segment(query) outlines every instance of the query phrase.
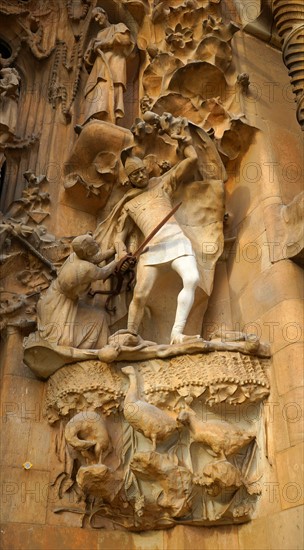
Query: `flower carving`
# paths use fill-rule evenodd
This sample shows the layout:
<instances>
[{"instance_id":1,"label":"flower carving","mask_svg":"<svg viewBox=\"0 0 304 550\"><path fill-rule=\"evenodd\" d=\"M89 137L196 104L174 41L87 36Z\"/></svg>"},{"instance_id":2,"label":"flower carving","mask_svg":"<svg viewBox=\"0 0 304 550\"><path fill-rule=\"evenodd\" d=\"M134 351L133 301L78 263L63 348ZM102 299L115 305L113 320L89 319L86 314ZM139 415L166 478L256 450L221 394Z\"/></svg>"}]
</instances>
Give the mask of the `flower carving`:
<instances>
[{"instance_id":1,"label":"flower carving","mask_svg":"<svg viewBox=\"0 0 304 550\"><path fill-rule=\"evenodd\" d=\"M172 50L175 50L176 48L183 49L188 46L192 46L193 36L193 30L189 27L183 27L179 22L175 27L175 29L168 27L165 29L166 36L165 40Z\"/></svg>"}]
</instances>

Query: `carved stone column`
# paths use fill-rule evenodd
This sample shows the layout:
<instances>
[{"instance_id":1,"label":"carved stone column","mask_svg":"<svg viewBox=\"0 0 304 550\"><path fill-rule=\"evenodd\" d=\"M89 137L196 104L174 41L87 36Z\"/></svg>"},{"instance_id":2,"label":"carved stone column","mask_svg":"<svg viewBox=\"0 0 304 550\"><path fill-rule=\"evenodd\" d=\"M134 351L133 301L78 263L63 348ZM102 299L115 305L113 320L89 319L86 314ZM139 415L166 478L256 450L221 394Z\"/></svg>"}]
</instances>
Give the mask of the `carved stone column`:
<instances>
[{"instance_id":1,"label":"carved stone column","mask_svg":"<svg viewBox=\"0 0 304 550\"><path fill-rule=\"evenodd\" d=\"M303 45L304 21L303 5L301 0L273 0L273 13L279 36L281 37L283 58L285 64L288 70L294 92L296 97L297 106L297 119L303 131L304 129L304 75L303 64L304 60Z\"/></svg>"}]
</instances>

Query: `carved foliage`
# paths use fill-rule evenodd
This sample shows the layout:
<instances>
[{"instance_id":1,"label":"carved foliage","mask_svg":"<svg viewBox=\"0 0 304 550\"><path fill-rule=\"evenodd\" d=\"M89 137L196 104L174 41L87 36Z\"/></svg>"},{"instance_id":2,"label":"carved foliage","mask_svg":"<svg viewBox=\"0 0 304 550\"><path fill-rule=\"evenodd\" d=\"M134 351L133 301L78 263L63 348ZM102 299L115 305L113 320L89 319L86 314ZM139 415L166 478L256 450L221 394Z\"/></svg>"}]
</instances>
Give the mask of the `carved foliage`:
<instances>
[{"instance_id":1,"label":"carved foliage","mask_svg":"<svg viewBox=\"0 0 304 550\"><path fill-rule=\"evenodd\" d=\"M109 366L105 363L88 361L64 367L51 376L47 386L46 413L51 424L58 419L65 427L65 437L70 466L65 471L66 492L77 490L88 503L93 501L93 514L88 512L93 527L103 527L103 516L125 528L141 530L170 527L177 522L198 525L210 525L214 523L241 522L248 520L259 492L257 468L258 464L257 441L262 442L258 435L258 423L253 424L247 413L246 402L255 402L259 411L259 401L268 394L268 384L264 370L266 363L253 357L245 357L237 353L215 353L206 356L200 355L176 357L172 359L147 361L120 369L121 364ZM231 403L241 407L233 418L229 408ZM59 510L64 510L64 499L62 494L62 504Z\"/></svg>"},{"instance_id":2,"label":"carved foliage","mask_svg":"<svg viewBox=\"0 0 304 550\"><path fill-rule=\"evenodd\" d=\"M189 1L187 2L160 2L153 8L152 19L155 45L147 48L149 59L142 78L145 100L142 104L143 114L147 109L145 104L149 101L149 109L161 114L167 110L175 116L183 115L215 136L219 150L226 157L230 159L236 158L242 152L241 147L236 153L225 148L220 141L226 131L226 137L232 141L236 138L243 145L243 151L251 138L250 128L242 121L248 130L244 140L234 122L243 116L237 110L239 102L238 95L247 92L247 88L240 86L237 78L234 84L226 80L225 73L231 64L232 58L231 38L240 28L232 22L225 23L221 15L221 2L207 2Z\"/></svg>"},{"instance_id":3,"label":"carved foliage","mask_svg":"<svg viewBox=\"0 0 304 550\"><path fill-rule=\"evenodd\" d=\"M36 176L34 172L28 170L23 174L26 181L25 187L20 198L12 202L7 213L0 219L0 244L2 249L0 275L2 281L8 280L7 289L3 295L0 307L2 328L11 325L26 328L34 328L36 320L36 313L35 306L41 291L49 286L57 267L61 264L68 254L70 248L67 240L57 240L42 223L49 214L50 197L46 187L48 183L45 175Z\"/></svg>"}]
</instances>

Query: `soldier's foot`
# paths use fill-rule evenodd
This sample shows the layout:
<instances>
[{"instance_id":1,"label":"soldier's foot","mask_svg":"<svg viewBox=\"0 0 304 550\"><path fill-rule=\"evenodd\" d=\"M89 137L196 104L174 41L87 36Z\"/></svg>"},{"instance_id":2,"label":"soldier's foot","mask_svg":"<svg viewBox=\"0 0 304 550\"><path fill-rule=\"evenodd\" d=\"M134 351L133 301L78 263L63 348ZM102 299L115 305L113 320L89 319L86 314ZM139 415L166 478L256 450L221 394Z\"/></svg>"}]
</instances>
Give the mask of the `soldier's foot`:
<instances>
[{"instance_id":1,"label":"soldier's foot","mask_svg":"<svg viewBox=\"0 0 304 550\"><path fill-rule=\"evenodd\" d=\"M180 344L191 343L201 339L201 335L185 335L181 333L175 332L173 331L171 335L170 345L175 344Z\"/></svg>"}]
</instances>

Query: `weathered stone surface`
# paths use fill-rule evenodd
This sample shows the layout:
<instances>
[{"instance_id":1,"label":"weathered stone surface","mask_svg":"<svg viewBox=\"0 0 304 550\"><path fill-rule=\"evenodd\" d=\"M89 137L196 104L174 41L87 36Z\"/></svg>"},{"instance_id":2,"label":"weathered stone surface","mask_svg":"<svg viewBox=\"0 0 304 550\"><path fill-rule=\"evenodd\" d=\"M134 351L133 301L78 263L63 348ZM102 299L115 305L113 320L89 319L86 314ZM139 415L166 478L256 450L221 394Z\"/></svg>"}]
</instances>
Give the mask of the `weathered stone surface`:
<instances>
[{"instance_id":1,"label":"weathered stone surface","mask_svg":"<svg viewBox=\"0 0 304 550\"><path fill-rule=\"evenodd\" d=\"M272 352L275 353L292 345L296 345L302 342L303 334L303 300L299 298L283 300L270 309L259 318L255 319L252 323L248 322L248 330L254 330L257 335L270 341Z\"/></svg>"},{"instance_id":2,"label":"weathered stone surface","mask_svg":"<svg viewBox=\"0 0 304 550\"><path fill-rule=\"evenodd\" d=\"M23 469L21 464L18 468L3 467L1 473L1 486L3 490L2 496L3 502L1 508L1 519L2 523L20 523L25 522L29 524L33 523L38 524L45 524L48 500L49 482L49 473L45 471L41 471L33 469L27 470Z\"/></svg>"},{"instance_id":3,"label":"weathered stone surface","mask_svg":"<svg viewBox=\"0 0 304 550\"><path fill-rule=\"evenodd\" d=\"M302 442L288 449L279 452L276 457L279 486L279 490L281 501L281 505L283 510L300 506L303 504L303 493L302 489L303 485L303 455L304 447Z\"/></svg>"},{"instance_id":4,"label":"weathered stone surface","mask_svg":"<svg viewBox=\"0 0 304 550\"><path fill-rule=\"evenodd\" d=\"M304 393L304 386L299 385L298 387L285 393L282 397L283 409L283 415L287 423L290 442L292 446L301 443L303 440L303 428L304 430L303 421Z\"/></svg>"},{"instance_id":5,"label":"weathered stone surface","mask_svg":"<svg viewBox=\"0 0 304 550\"><path fill-rule=\"evenodd\" d=\"M299 340L288 345L275 353L273 357L273 366L279 393L281 395L289 391L302 385L303 375L304 352L302 344Z\"/></svg>"},{"instance_id":6,"label":"weathered stone surface","mask_svg":"<svg viewBox=\"0 0 304 550\"><path fill-rule=\"evenodd\" d=\"M262 550L265 548L270 548L274 550L277 548L287 550L300 549L302 545L303 531L303 519L300 507L295 508L257 519L254 524L247 524L240 527L238 535L240 544L240 548L245 548L248 544L255 550Z\"/></svg>"},{"instance_id":7,"label":"weathered stone surface","mask_svg":"<svg viewBox=\"0 0 304 550\"><path fill-rule=\"evenodd\" d=\"M72 546L75 550L87 548L94 550L99 550L98 541L98 534L92 531L88 534L86 530L69 527L55 527L51 525L41 527L38 523L34 530L30 528L28 523L18 523L18 529L15 522L1 525L2 533L2 542L4 550L8 550L12 548L18 549L25 548L42 550L48 547L63 550Z\"/></svg>"},{"instance_id":8,"label":"weathered stone surface","mask_svg":"<svg viewBox=\"0 0 304 550\"><path fill-rule=\"evenodd\" d=\"M3 548L90 548L179 549L303 548L299 520L302 425L303 249L303 199L302 184L303 148L292 91L279 49L279 34L283 40L283 57L290 70L298 107L298 121L302 123L303 83L294 71L299 54L297 38L302 32L296 1L274 0L273 10L279 33L277 37L270 6L232 1L137 0L94 2L83 0L14 2L0 1L1 176L0 263L0 327L3 332L2 447L4 501ZM111 252L98 267L84 257L72 262L71 242L79 235L92 232L103 252ZM139 246L166 214L171 217L164 225L136 255ZM95 276L98 269L106 276L108 261L118 262L116 274L104 281ZM23 364L21 340L37 331L40 337L26 347ZM49 343L56 327L62 329L57 343ZM40 307L44 297L51 295L49 307ZM269 356L269 342L274 355L273 368ZM43 406L52 426L41 416ZM86 275L95 267L94 278ZM38 382L35 375L50 381ZM181 205L171 216L171 208Z\"/></svg>"},{"instance_id":9,"label":"weathered stone surface","mask_svg":"<svg viewBox=\"0 0 304 550\"><path fill-rule=\"evenodd\" d=\"M27 460L33 461L28 454L32 449L37 457L41 469L47 468L48 464L48 442L49 436L43 420L43 410L42 405L44 388L42 383L36 380L9 375L4 377L2 391L2 435L5 445L1 445L2 464L18 468ZM39 440L39 433L46 446L45 451L40 448L36 448L35 442L36 436Z\"/></svg>"},{"instance_id":10,"label":"weathered stone surface","mask_svg":"<svg viewBox=\"0 0 304 550\"><path fill-rule=\"evenodd\" d=\"M2 365L6 365L5 372L7 374L24 377L25 378L33 378L36 376L28 368L23 361L23 352L22 345L23 337L19 330L14 327L9 327L2 343L2 355L1 357Z\"/></svg>"},{"instance_id":11,"label":"weathered stone surface","mask_svg":"<svg viewBox=\"0 0 304 550\"><path fill-rule=\"evenodd\" d=\"M249 284L239 298L242 314L246 319L246 310L251 312L251 320L259 319L263 313L270 310L282 301L295 300L298 298L303 298L303 294L302 275L301 268L295 265L291 262L283 263L278 262L269 269L265 271L256 279ZM292 277L293 285L288 284Z\"/></svg>"}]
</instances>

